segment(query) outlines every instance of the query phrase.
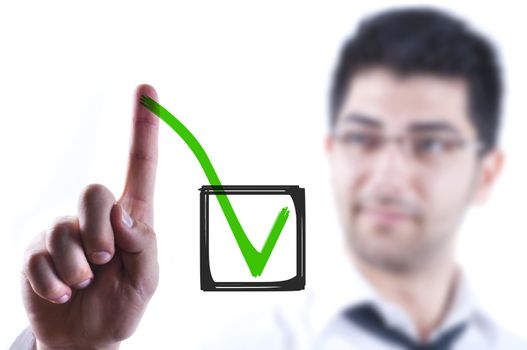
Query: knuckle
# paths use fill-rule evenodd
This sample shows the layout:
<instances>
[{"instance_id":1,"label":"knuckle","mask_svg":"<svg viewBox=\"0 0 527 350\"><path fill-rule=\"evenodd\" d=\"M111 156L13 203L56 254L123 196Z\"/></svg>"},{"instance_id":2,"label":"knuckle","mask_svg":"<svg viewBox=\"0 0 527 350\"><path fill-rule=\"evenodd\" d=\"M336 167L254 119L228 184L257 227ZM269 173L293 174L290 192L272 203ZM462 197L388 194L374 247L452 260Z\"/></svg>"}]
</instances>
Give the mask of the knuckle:
<instances>
[{"instance_id":1,"label":"knuckle","mask_svg":"<svg viewBox=\"0 0 527 350\"><path fill-rule=\"evenodd\" d=\"M24 258L23 271L25 275L30 275L34 273L39 271L41 266L47 258L47 252L43 251L31 251L26 254Z\"/></svg>"},{"instance_id":2,"label":"knuckle","mask_svg":"<svg viewBox=\"0 0 527 350\"><path fill-rule=\"evenodd\" d=\"M81 204L94 203L100 203L109 200L109 199L113 201L113 196L111 192L103 185L99 184L91 184L86 186L81 193L80 200Z\"/></svg>"},{"instance_id":3,"label":"knuckle","mask_svg":"<svg viewBox=\"0 0 527 350\"><path fill-rule=\"evenodd\" d=\"M134 331L132 328L128 327L120 326L118 326L113 329L112 334L113 339L120 341L127 339L132 336Z\"/></svg>"},{"instance_id":4,"label":"knuckle","mask_svg":"<svg viewBox=\"0 0 527 350\"><path fill-rule=\"evenodd\" d=\"M156 239L156 235L154 230L150 225L144 224L143 227L143 233L147 238L155 241Z\"/></svg>"},{"instance_id":5,"label":"knuckle","mask_svg":"<svg viewBox=\"0 0 527 350\"><path fill-rule=\"evenodd\" d=\"M145 224L144 238L145 236L146 244L151 247L152 251L157 253L157 236L155 232L150 226L146 225Z\"/></svg>"},{"instance_id":6,"label":"knuckle","mask_svg":"<svg viewBox=\"0 0 527 350\"><path fill-rule=\"evenodd\" d=\"M137 221L137 227L136 229L144 236L150 238L150 237L155 238L156 234L154 229L153 226L141 220L141 218L140 217Z\"/></svg>"},{"instance_id":7,"label":"knuckle","mask_svg":"<svg viewBox=\"0 0 527 350\"><path fill-rule=\"evenodd\" d=\"M131 158L138 161L142 161L150 163L157 164L158 159L156 155L150 152L143 151L137 150L133 150L129 151L129 153L130 158Z\"/></svg>"},{"instance_id":8,"label":"knuckle","mask_svg":"<svg viewBox=\"0 0 527 350\"><path fill-rule=\"evenodd\" d=\"M91 184L84 189L81 195L79 203L79 233L85 248L90 251L99 250L102 248L107 251L113 244L113 234L110 217L111 209L116 200L113 195L105 186L98 184Z\"/></svg>"},{"instance_id":9,"label":"knuckle","mask_svg":"<svg viewBox=\"0 0 527 350\"><path fill-rule=\"evenodd\" d=\"M76 222L74 217L68 216L57 218L47 233L47 237L46 244L48 248L57 247L62 247L66 245L69 240L70 236L74 233L77 228Z\"/></svg>"},{"instance_id":10,"label":"knuckle","mask_svg":"<svg viewBox=\"0 0 527 350\"><path fill-rule=\"evenodd\" d=\"M72 216L63 216L58 218L53 222L53 223L49 231L51 235L52 234L62 234L66 233L71 232L76 228L75 222L75 218Z\"/></svg>"}]
</instances>

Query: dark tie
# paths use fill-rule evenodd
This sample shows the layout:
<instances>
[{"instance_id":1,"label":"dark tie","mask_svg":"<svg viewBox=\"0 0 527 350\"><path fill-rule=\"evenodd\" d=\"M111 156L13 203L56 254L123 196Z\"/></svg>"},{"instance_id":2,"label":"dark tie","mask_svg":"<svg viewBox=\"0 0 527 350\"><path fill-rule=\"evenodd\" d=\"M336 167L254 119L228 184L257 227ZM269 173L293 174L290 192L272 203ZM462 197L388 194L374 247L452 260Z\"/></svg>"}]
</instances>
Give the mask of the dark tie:
<instances>
[{"instance_id":1,"label":"dark tie","mask_svg":"<svg viewBox=\"0 0 527 350\"><path fill-rule=\"evenodd\" d=\"M451 350L453 344L460 336L466 328L466 324L461 324L453 328L446 332L433 342L425 344L416 342L401 332L392 328L387 325L374 307L369 304L362 304L346 311L345 315L347 319L378 337L388 342L400 345L405 349L412 350Z\"/></svg>"}]
</instances>

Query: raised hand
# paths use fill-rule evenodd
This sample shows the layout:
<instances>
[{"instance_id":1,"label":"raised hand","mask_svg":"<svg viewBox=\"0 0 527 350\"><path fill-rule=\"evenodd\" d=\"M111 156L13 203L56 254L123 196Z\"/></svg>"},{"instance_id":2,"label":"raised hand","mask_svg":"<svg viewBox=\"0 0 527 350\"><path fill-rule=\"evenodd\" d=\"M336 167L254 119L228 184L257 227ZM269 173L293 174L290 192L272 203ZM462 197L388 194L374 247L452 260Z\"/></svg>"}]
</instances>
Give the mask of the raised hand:
<instances>
[{"instance_id":1,"label":"raised hand","mask_svg":"<svg viewBox=\"0 0 527 350\"><path fill-rule=\"evenodd\" d=\"M141 94L157 100L157 94L151 86L141 85L136 89L128 168L123 193L117 201L112 193L104 186L97 184L87 186L80 195L78 215L58 218L53 225L35 238L25 253L22 285L23 299L33 332L37 340L37 349L117 349L122 340L133 334L158 283L158 270L156 238L153 228L154 210L153 206L158 150L158 118L140 104Z\"/></svg>"}]
</instances>

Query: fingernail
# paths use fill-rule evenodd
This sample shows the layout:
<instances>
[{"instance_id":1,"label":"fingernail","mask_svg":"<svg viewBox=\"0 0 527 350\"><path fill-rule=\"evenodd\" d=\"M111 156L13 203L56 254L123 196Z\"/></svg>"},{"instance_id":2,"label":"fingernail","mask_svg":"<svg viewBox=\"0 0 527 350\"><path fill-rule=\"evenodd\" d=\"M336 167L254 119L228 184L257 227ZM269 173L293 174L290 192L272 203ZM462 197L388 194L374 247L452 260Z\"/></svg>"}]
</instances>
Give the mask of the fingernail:
<instances>
[{"instance_id":1,"label":"fingernail","mask_svg":"<svg viewBox=\"0 0 527 350\"><path fill-rule=\"evenodd\" d=\"M108 262L111 258L111 254L105 251L96 251L98 252L93 252L91 255L92 261L97 264L104 264ZM82 282L83 283L86 281Z\"/></svg>"},{"instance_id":2,"label":"fingernail","mask_svg":"<svg viewBox=\"0 0 527 350\"><path fill-rule=\"evenodd\" d=\"M62 304L68 301L70 297L70 295L66 293L67 294L65 294L59 298L54 300L55 303Z\"/></svg>"},{"instance_id":3,"label":"fingernail","mask_svg":"<svg viewBox=\"0 0 527 350\"><path fill-rule=\"evenodd\" d=\"M77 289L81 289L86 287L91 283L92 279L93 278L89 278L73 286L73 287Z\"/></svg>"},{"instance_id":4,"label":"fingernail","mask_svg":"<svg viewBox=\"0 0 527 350\"><path fill-rule=\"evenodd\" d=\"M125 211L125 209L121 207L122 209L122 220L123 224L129 228L131 228L133 225L133 221L129 214Z\"/></svg>"}]
</instances>

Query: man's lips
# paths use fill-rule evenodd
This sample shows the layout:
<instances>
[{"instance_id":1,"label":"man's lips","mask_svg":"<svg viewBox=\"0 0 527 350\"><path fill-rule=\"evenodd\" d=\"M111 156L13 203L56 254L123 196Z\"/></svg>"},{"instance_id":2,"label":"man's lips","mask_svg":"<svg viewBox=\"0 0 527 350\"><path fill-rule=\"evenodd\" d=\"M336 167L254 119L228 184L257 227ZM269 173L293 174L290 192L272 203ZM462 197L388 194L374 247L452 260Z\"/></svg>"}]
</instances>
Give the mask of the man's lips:
<instances>
[{"instance_id":1,"label":"man's lips","mask_svg":"<svg viewBox=\"0 0 527 350\"><path fill-rule=\"evenodd\" d=\"M374 221L381 224L392 224L407 220L409 220L413 217L410 213L398 210L391 209L387 208L375 207L371 207L369 208L362 208L361 212L366 215Z\"/></svg>"}]
</instances>

